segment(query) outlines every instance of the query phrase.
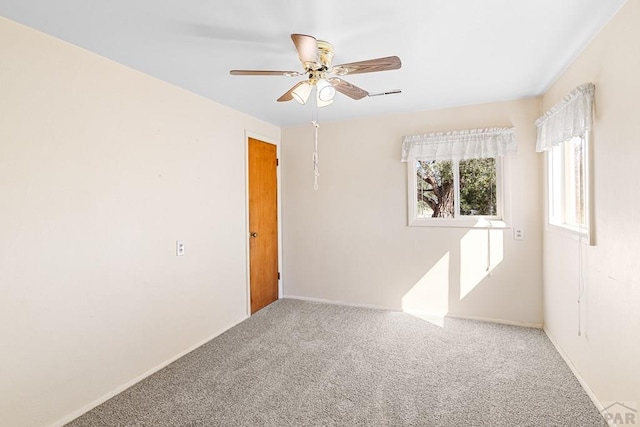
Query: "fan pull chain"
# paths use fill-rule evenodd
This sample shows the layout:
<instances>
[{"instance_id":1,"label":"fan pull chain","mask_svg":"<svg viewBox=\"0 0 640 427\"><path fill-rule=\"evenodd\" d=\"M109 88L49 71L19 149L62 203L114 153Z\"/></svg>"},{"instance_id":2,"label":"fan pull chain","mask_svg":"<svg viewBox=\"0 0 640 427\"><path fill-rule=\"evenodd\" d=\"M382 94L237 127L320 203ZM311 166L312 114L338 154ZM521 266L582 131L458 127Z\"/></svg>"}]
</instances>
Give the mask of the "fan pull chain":
<instances>
[{"instance_id":1,"label":"fan pull chain","mask_svg":"<svg viewBox=\"0 0 640 427\"><path fill-rule=\"evenodd\" d=\"M318 133L319 125L316 120L313 120L312 123L314 127L314 149L313 158L314 180L314 190L318 190L318 179L319 175L318 160Z\"/></svg>"}]
</instances>

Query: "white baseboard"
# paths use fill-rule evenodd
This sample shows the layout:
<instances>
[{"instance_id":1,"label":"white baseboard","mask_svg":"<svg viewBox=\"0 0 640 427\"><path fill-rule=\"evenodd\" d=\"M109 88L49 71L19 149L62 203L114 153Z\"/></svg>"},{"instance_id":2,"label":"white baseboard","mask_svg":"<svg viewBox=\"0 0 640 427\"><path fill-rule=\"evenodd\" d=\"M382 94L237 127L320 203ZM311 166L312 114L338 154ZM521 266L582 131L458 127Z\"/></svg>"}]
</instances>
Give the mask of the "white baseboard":
<instances>
[{"instance_id":1,"label":"white baseboard","mask_svg":"<svg viewBox=\"0 0 640 427\"><path fill-rule=\"evenodd\" d=\"M501 324L515 326L525 327L529 328L542 329L544 324L540 323L536 323L516 321L501 319L472 316L453 314L450 313L445 316L446 317L458 319L479 321L484 322Z\"/></svg>"},{"instance_id":2,"label":"white baseboard","mask_svg":"<svg viewBox=\"0 0 640 427\"><path fill-rule=\"evenodd\" d=\"M286 295L282 298L330 304L337 305L349 306L367 308L391 311L401 312L403 311L389 307L355 303L325 299L300 296L290 295ZM456 318L458 319L471 320L494 323L542 329L542 323L533 323L513 321L508 320L471 316L452 314L446 314L444 317ZM420 313L406 312L409 314L420 316L424 316L436 318L441 318L444 316L440 316L427 313Z\"/></svg>"},{"instance_id":3,"label":"white baseboard","mask_svg":"<svg viewBox=\"0 0 640 427\"><path fill-rule=\"evenodd\" d=\"M159 364L147 371L124 384L123 384L81 408L67 415L50 425L49 427L61 427L84 414L94 408L127 389L170 364L180 358L201 346L235 326L248 318L248 316L244 316L239 320L232 323L206 338L172 357Z\"/></svg>"},{"instance_id":4,"label":"white baseboard","mask_svg":"<svg viewBox=\"0 0 640 427\"><path fill-rule=\"evenodd\" d=\"M291 295L284 295L283 298L286 299L290 299L322 303L336 305L357 307L391 311L399 311L393 309L389 307L379 306L367 304L363 304L341 301L325 299L308 297Z\"/></svg>"},{"instance_id":5,"label":"white baseboard","mask_svg":"<svg viewBox=\"0 0 640 427\"><path fill-rule=\"evenodd\" d=\"M588 396L592 401L600 413L605 409L603 404L600 401L595 394L590 388L585 379L584 379L571 360L559 345L550 332L545 326L543 330L557 351L571 370ZM610 420L606 420L609 425L613 427L617 426Z\"/></svg>"}]
</instances>

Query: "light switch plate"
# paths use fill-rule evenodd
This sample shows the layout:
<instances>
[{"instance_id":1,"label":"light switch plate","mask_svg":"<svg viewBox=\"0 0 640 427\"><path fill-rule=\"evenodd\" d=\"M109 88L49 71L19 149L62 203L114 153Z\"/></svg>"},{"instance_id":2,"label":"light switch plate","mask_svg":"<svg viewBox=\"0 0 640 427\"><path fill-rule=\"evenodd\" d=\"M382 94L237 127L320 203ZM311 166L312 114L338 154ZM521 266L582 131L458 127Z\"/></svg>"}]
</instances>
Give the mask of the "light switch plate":
<instances>
[{"instance_id":1,"label":"light switch plate","mask_svg":"<svg viewBox=\"0 0 640 427\"><path fill-rule=\"evenodd\" d=\"M183 241L181 240L177 240L176 243L176 256L183 256L185 253L185 246Z\"/></svg>"}]
</instances>

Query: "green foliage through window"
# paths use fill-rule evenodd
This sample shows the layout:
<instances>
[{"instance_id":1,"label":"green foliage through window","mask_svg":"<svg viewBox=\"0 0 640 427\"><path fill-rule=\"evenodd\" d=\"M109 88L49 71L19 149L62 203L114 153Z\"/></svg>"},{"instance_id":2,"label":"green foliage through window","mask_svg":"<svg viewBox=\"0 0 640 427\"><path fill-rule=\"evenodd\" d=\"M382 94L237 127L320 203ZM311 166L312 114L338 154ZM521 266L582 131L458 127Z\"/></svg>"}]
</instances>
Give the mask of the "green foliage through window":
<instances>
[{"instance_id":1,"label":"green foliage through window","mask_svg":"<svg viewBox=\"0 0 640 427\"><path fill-rule=\"evenodd\" d=\"M496 178L495 159L491 158L485 159L473 159L463 160L459 162L460 180L460 214L466 216L494 216L497 214L496 199Z\"/></svg>"}]
</instances>

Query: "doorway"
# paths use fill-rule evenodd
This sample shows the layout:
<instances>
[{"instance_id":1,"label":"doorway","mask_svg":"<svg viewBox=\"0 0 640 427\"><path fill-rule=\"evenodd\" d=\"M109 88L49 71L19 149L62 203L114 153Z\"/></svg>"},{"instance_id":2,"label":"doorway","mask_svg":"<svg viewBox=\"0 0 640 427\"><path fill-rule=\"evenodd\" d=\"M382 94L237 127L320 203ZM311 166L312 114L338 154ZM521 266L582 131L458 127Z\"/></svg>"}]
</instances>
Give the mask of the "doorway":
<instances>
[{"instance_id":1,"label":"doorway","mask_svg":"<svg viewBox=\"0 0 640 427\"><path fill-rule=\"evenodd\" d=\"M278 162L276 145L249 137L248 144L249 242L249 275L250 309L251 315L278 299L278 284L279 280L278 261L278 211L277 172Z\"/></svg>"}]
</instances>

